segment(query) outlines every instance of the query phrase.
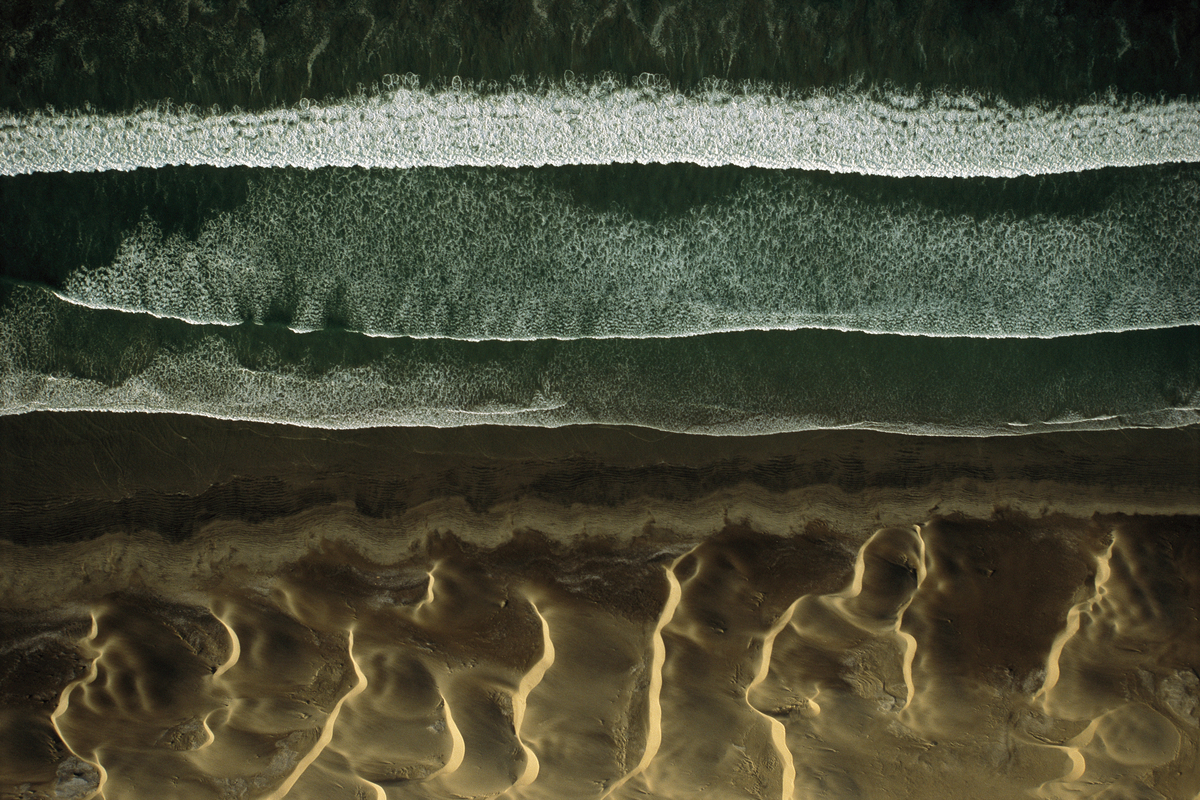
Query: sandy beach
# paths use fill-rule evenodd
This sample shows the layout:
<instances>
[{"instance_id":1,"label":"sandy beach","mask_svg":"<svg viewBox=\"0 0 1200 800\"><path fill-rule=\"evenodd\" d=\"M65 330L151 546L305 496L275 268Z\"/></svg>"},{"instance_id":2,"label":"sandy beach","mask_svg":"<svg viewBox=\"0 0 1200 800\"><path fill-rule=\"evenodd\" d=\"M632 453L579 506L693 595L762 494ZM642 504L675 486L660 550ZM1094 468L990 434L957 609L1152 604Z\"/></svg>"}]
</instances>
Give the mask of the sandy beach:
<instances>
[{"instance_id":1,"label":"sandy beach","mask_svg":"<svg viewBox=\"0 0 1200 800\"><path fill-rule=\"evenodd\" d=\"M4 797L207 798L614 798L1193 797L1200 791L1200 645L1200 430L1135 430L994 438L925 438L851 431L730 438L662 434L633 428L317 430L139 414L33 414L0 419L2 582L0 780Z\"/></svg>"}]
</instances>

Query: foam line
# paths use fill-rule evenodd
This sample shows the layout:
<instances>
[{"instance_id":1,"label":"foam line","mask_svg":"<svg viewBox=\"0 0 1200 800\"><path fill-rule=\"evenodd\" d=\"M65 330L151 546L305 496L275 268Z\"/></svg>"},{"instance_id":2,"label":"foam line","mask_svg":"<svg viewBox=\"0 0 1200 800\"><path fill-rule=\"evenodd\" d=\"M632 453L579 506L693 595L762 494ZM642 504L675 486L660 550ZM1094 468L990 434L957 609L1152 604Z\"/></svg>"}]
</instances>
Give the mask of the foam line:
<instances>
[{"instance_id":1,"label":"foam line","mask_svg":"<svg viewBox=\"0 0 1200 800\"><path fill-rule=\"evenodd\" d=\"M561 87L538 93L513 91L487 95L461 90L432 92L409 88L326 107L209 115L148 110L127 115L51 114L0 117L0 172L7 175L37 172L115 170L182 165L281 167L541 166L545 165L670 162L924 177L1013 176L1072 172L1109 166L1131 166L1200 160L1200 104L1182 100L1159 103L1113 97L1064 110L991 104L967 95L938 95L926 100L901 94L826 93L794 98L763 92L708 91L690 95L649 85L610 91L600 87Z\"/></svg>"},{"instance_id":2,"label":"foam line","mask_svg":"<svg viewBox=\"0 0 1200 800\"><path fill-rule=\"evenodd\" d=\"M48 294L18 287L0 310L0 415L42 410L167 412L325 428L498 424L552 427L576 424L615 424L712 435L750 435L803 430L854 428L928 435L982 436L1131 427L1177 427L1197 422L1200 403L1199 328L1043 340L917 339L822 331L742 333L672 339L477 344L434 340L377 339L336 331L300 335L268 327L230 328L194 326L113 312L82 311ZM87 359L76 356L81 341L87 341Z\"/></svg>"},{"instance_id":3,"label":"foam line","mask_svg":"<svg viewBox=\"0 0 1200 800\"><path fill-rule=\"evenodd\" d=\"M475 169L227 171L242 177L222 179L246 190L245 201L195 224L194 238L148 217L125 228L118 248L83 267L73 241L94 237L90 222L15 252L12 260L50 263L62 282L49 281L56 298L82 308L140 313L197 324L271 323L299 333L337 327L374 337L503 341L683 337L730 331L819 328L946 337L1040 338L1200 324L1200 168L1191 165L1003 182L981 179L929 187L925 181L699 168L675 165L658 168ZM94 176L85 181L102 198L125 203L131 217L174 193L194 192L201 170L170 170L157 193L122 202L138 176ZM30 191L64 192L77 176L53 175L16 179ZM32 226L55 226L65 206L39 206L20 218ZM679 181L684 202L660 185ZM611 186L595 197L586 186Z\"/></svg>"}]
</instances>

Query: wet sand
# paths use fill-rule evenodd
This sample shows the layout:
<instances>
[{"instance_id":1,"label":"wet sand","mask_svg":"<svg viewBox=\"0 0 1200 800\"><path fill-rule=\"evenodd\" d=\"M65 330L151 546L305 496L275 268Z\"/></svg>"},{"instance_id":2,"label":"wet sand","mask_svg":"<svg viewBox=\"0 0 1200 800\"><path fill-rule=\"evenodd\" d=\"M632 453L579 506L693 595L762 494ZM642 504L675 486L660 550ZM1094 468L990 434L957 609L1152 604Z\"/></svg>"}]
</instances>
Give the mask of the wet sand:
<instances>
[{"instance_id":1,"label":"wet sand","mask_svg":"<svg viewBox=\"0 0 1200 800\"><path fill-rule=\"evenodd\" d=\"M0 419L0 797L209 798L1024 798L1196 798L1200 789L1200 429L1121 431L981 439L924 438L851 431L734 438L677 435L618 428L323 431L172 416L38 413Z\"/></svg>"}]
</instances>

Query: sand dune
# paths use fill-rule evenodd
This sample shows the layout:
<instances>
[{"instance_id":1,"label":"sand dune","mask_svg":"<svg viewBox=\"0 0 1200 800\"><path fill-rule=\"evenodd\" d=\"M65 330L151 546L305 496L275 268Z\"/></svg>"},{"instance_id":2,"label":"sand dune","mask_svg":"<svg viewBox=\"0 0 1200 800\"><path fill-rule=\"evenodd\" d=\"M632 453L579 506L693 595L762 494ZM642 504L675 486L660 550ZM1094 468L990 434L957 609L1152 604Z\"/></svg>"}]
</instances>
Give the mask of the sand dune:
<instances>
[{"instance_id":1,"label":"sand dune","mask_svg":"<svg viewBox=\"0 0 1200 800\"><path fill-rule=\"evenodd\" d=\"M572 584L609 577L566 569L550 579L528 574L509 546L486 551L449 539L413 554L408 564L369 565L333 548L272 576L234 570L215 586L180 586L180 604L94 582L85 631L68 612L40 611L46 627L76 631L76 637L8 636L4 647L23 656L6 676L7 693L20 677L59 693L59 702L6 715L3 736L14 745L3 775L11 796L136 798L813 797L1190 797L1198 790L1197 623L1200 565L1197 516L1034 520L931 520L915 527L880 529L852 552L853 537L827 531L780 539L735 524L676 555L679 545L613 551L607 559L639 561L638 610L577 595ZM34 653L55 648L83 673L38 671ZM409 579L419 564L427 565L425 591L416 591ZM1175 552L1169 571L1152 560L1163 546ZM1137 579L1156 567L1157 590ZM38 759L38 743L48 739L56 750ZM1120 554L1123 572L1105 565ZM1150 612L1171 603L1167 617Z\"/></svg>"},{"instance_id":2,"label":"sand dune","mask_svg":"<svg viewBox=\"0 0 1200 800\"><path fill-rule=\"evenodd\" d=\"M542 461L461 435L437 441L300 433L276 463L281 482L262 485L246 474L213 505L213 475L242 472L235 444L253 441L253 427L174 419L174 438L147 419L109 418L115 454L132 472L116 476L75 449L70 416L9 423L15 463L36 431L46 464L59 464L55 483L32 469L6 480L0 675L0 797L204 798L761 798L1194 798L1200 790L1200 484L1185 430L1156 448L1128 443L1144 460L1130 460L1115 435L1033 437L1021 444L842 434L722 444L721 440L637 443L630 432L577 430L542 436ZM914 456L933 447L958 477L912 471L889 477L887 466ZM337 475L371 486L368 452L399 483L354 502ZM855 468L812 477L815 463L869 453ZM186 533L154 524L210 502ZM154 449L175 471L118 456L140 446ZM1172 474L1179 483L1156 494L1148 481ZM156 492L145 499L120 487L130 479ZM622 469L637 470L637 484L619 488ZM105 431L92 427L88 441L107 448Z\"/></svg>"}]
</instances>

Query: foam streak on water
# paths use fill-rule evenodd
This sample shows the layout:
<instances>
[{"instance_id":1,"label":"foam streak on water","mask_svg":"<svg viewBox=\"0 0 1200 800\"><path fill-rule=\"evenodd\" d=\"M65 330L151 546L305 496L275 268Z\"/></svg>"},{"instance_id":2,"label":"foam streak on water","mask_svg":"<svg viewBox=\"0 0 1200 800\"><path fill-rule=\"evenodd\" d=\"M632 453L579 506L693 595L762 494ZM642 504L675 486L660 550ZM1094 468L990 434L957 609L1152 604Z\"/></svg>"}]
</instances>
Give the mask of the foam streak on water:
<instances>
[{"instance_id":1,"label":"foam streak on water","mask_svg":"<svg viewBox=\"0 0 1200 800\"><path fill-rule=\"evenodd\" d=\"M713 193L679 212L648 219L622 208L583 201L562 170L467 169L270 171L254 177L245 203L210 220L195 237L162 231L152 220L129 230L110 264L71 272L57 289L62 298L89 307L139 311L201 323L277 322L302 331L338 326L374 335L508 340L686 336L720 331L817 328L942 336L1040 337L1197 324L1200 313L1200 171L1190 167L1126 171L1115 191L1106 182L1064 177L1039 190L1047 196L1071 182L1096 207L1071 213L973 209L970 204L1000 187L985 178L961 191L968 197L943 208L901 197L881 202L853 183L869 180L757 173L741 178L735 192ZM704 170L679 167L665 177L685 180ZM593 181L621 181L624 172L599 170ZM619 197L657 188L627 186Z\"/></svg>"},{"instance_id":2,"label":"foam streak on water","mask_svg":"<svg viewBox=\"0 0 1200 800\"><path fill-rule=\"evenodd\" d=\"M1170 427L1195 423L1200 402L1200 327L1046 339L960 339L893 336L816 330L731 333L679 338L504 342L372 338L339 330L299 334L277 326L202 326L115 311L96 311L65 303L44 290L14 286L0 317L0 414L42 410L160 411L331 428L401 425L461 426L485 423L549 427L588 423L637 425L665 430L737 435L844 427L927 434L986 435L1141 426Z\"/></svg>"},{"instance_id":3,"label":"foam streak on water","mask_svg":"<svg viewBox=\"0 0 1200 800\"><path fill-rule=\"evenodd\" d=\"M406 87L359 102L251 114L146 111L127 115L38 115L0 118L0 163L3 174L55 171L124 170L182 164L322 167L507 166L671 162L806 169L898 176L1017 176L1200 160L1200 105L1187 101L1154 102L1113 97L1063 110L990 104L968 96L938 96L926 101L902 95L873 97L856 92L791 98L753 90L737 93L720 90L689 95L649 85L634 88L564 87L538 93L511 91L487 95L463 90L432 92Z\"/></svg>"}]
</instances>

